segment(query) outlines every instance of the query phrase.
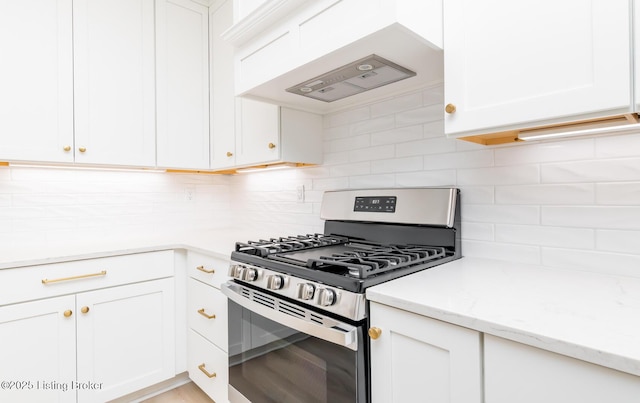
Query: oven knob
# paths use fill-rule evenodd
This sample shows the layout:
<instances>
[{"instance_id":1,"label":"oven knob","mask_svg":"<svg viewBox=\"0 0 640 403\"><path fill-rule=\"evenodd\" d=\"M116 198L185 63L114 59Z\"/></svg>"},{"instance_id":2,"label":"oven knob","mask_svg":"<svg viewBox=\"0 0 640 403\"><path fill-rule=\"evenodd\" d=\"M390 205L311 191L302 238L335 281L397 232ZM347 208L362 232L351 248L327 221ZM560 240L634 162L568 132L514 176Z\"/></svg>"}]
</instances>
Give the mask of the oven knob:
<instances>
[{"instance_id":1,"label":"oven knob","mask_svg":"<svg viewBox=\"0 0 640 403\"><path fill-rule=\"evenodd\" d=\"M249 282L254 281L256 280L258 276L258 272L256 269L250 268L245 268L242 272L241 276L241 280L247 281Z\"/></svg>"},{"instance_id":2,"label":"oven knob","mask_svg":"<svg viewBox=\"0 0 640 403\"><path fill-rule=\"evenodd\" d=\"M239 275L241 266L237 265L231 265L229 268L228 275L229 277L238 278L239 278Z\"/></svg>"},{"instance_id":3,"label":"oven knob","mask_svg":"<svg viewBox=\"0 0 640 403\"><path fill-rule=\"evenodd\" d=\"M334 290L328 289L320 289L318 292L318 301L319 305L324 306L330 306L334 304L335 304L337 298L336 297L336 293Z\"/></svg>"},{"instance_id":4,"label":"oven knob","mask_svg":"<svg viewBox=\"0 0 640 403\"><path fill-rule=\"evenodd\" d=\"M313 299L315 288L313 284L307 283L300 283L302 284L298 284L298 298L304 300L309 300Z\"/></svg>"},{"instance_id":5,"label":"oven knob","mask_svg":"<svg viewBox=\"0 0 640 403\"><path fill-rule=\"evenodd\" d=\"M267 279L267 289L274 290L279 290L283 288L284 284L284 280L283 276L279 275L269 275Z\"/></svg>"}]
</instances>

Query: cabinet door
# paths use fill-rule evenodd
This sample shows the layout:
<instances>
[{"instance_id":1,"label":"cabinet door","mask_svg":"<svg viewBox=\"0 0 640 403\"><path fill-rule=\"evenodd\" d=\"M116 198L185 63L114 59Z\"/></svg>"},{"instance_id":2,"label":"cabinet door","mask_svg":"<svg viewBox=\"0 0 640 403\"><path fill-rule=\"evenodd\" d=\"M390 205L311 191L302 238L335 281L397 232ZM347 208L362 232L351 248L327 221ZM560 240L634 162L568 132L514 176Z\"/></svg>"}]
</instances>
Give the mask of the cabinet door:
<instances>
[{"instance_id":1,"label":"cabinet door","mask_svg":"<svg viewBox=\"0 0 640 403\"><path fill-rule=\"evenodd\" d=\"M0 160L73 162L73 97L72 0L34 0L30 1L0 1L0 101Z\"/></svg>"},{"instance_id":2,"label":"cabinet door","mask_svg":"<svg viewBox=\"0 0 640 403\"><path fill-rule=\"evenodd\" d=\"M456 112L445 114L445 129L447 134L479 134L526 126L570 120L628 112L630 108L630 6L628 0L569 0L560 2L552 0L499 1L449 0L444 3L445 104L455 105Z\"/></svg>"},{"instance_id":3,"label":"cabinet door","mask_svg":"<svg viewBox=\"0 0 640 403\"><path fill-rule=\"evenodd\" d=\"M156 20L157 78L157 165L161 167L192 169L209 169L209 95L208 8L188 0L159 0L157 4Z\"/></svg>"},{"instance_id":4,"label":"cabinet door","mask_svg":"<svg viewBox=\"0 0 640 403\"><path fill-rule=\"evenodd\" d=\"M197 385L212 399L216 402L228 402L228 358L227 353L210 342L192 329L188 329L188 371L190 379Z\"/></svg>"},{"instance_id":5,"label":"cabinet door","mask_svg":"<svg viewBox=\"0 0 640 403\"><path fill-rule=\"evenodd\" d=\"M382 332L378 339L371 340L371 367L372 403L381 403L421 401L433 403L482 403L481 336L479 332L446 323L376 303L370 303L371 326L381 329Z\"/></svg>"},{"instance_id":6,"label":"cabinet door","mask_svg":"<svg viewBox=\"0 0 640 403\"><path fill-rule=\"evenodd\" d=\"M211 52L210 57L211 73L211 149L210 153L211 157L210 166L215 169L231 167L235 165L235 120L234 71L234 49L232 45L222 39L221 34L232 25L234 12L232 0L227 0L217 8L210 11L210 30Z\"/></svg>"},{"instance_id":7,"label":"cabinet door","mask_svg":"<svg viewBox=\"0 0 640 403\"><path fill-rule=\"evenodd\" d=\"M0 390L0 402L46 402L71 403L76 401L76 395L71 383L76 379L75 322L76 317L74 296L65 296L6 306L0 309L0 378L3 382L3 386ZM6 389L4 382L19 382Z\"/></svg>"},{"instance_id":8,"label":"cabinet door","mask_svg":"<svg viewBox=\"0 0 640 403\"><path fill-rule=\"evenodd\" d=\"M280 108L272 104L243 98L239 98L236 105L237 116L236 117L237 124L236 131L236 161L237 165L250 165L277 161L280 157Z\"/></svg>"},{"instance_id":9,"label":"cabinet door","mask_svg":"<svg viewBox=\"0 0 640 403\"><path fill-rule=\"evenodd\" d=\"M612 402L621 403L637 403L640 395L640 377L614 370L493 336L486 335L484 340L485 389L486 403L540 403L565 403L569 402L592 403Z\"/></svg>"},{"instance_id":10,"label":"cabinet door","mask_svg":"<svg viewBox=\"0 0 640 403\"><path fill-rule=\"evenodd\" d=\"M93 389L78 389L78 401L106 401L138 390L175 376L175 350L174 279L157 280L83 293L77 295L77 374L79 382L92 382L100 386Z\"/></svg>"},{"instance_id":11,"label":"cabinet door","mask_svg":"<svg viewBox=\"0 0 640 403\"><path fill-rule=\"evenodd\" d=\"M73 4L74 22L74 66L75 130L76 162L101 164L143 166L155 166L155 89L154 0L75 0Z\"/></svg>"}]
</instances>

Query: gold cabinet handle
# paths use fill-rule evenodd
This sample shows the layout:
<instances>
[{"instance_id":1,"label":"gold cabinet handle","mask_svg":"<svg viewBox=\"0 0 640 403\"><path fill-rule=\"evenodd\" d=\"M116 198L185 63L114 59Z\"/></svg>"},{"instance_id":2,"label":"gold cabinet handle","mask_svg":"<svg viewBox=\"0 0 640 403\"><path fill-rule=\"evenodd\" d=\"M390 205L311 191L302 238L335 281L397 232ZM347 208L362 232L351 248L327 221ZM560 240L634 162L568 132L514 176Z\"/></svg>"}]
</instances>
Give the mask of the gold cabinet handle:
<instances>
[{"instance_id":1,"label":"gold cabinet handle","mask_svg":"<svg viewBox=\"0 0 640 403\"><path fill-rule=\"evenodd\" d=\"M375 340L379 338L381 336L382 332L383 331L379 328L375 327L371 327L370 329L369 327L368 333L371 339Z\"/></svg>"},{"instance_id":2,"label":"gold cabinet handle","mask_svg":"<svg viewBox=\"0 0 640 403\"><path fill-rule=\"evenodd\" d=\"M81 312L84 314L88 313L90 309L88 306L85 306L81 308Z\"/></svg>"},{"instance_id":3,"label":"gold cabinet handle","mask_svg":"<svg viewBox=\"0 0 640 403\"><path fill-rule=\"evenodd\" d=\"M86 147L79 147L78 150L82 153L86 152Z\"/></svg>"},{"instance_id":4,"label":"gold cabinet handle","mask_svg":"<svg viewBox=\"0 0 640 403\"><path fill-rule=\"evenodd\" d=\"M69 145L65 145L63 148L63 149L65 152L69 152L71 150L71 146Z\"/></svg>"},{"instance_id":5,"label":"gold cabinet handle","mask_svg":"<svg viewBox=\"0 0 640 403\"><path fill-rule=\"evenodd\" d=\"M203 267L205 266L197 266L196 269L205 273L210 274L214 274L215 272L215 270L214 269L208 270Z\"/></svg>"},{"instance_id":6,"label":"gold cabinet handle","mask_svg":"<svg viewBox=\"0 0 640 403\"><path fill-rule=\"evenodd\" d=\"M450 103L445 106L445 112L449 114L452 114L456 112L456 106L453 104Z\"/></svg>"},{"instance_id":7,"label":"gold cabinet handle","mask_svg":"<svg viewBox=\"0 0 640 403\"><path fill-rule=\"evenodd\" d=\"M214 319L216 318L216 314L210 315L206 313L205 312L205 308L202 308L197 311L199 314L207 318L208 319Z\"/></svg>"},{"instance_id":8,"label":"gold cabinet handle","mask_svg":"<svg viewBox=\"0 0 640 403\"><path fill-rule=\"evenodd\" d=\"M229 157L233 156L233 153L228 151L226 154L227 157Z\"/></svg>"},{"instance_id":9,"label":"gold cabinet handle","mask_svg":"<svg viewBox=\"0 0 640 403\"><path fill-rule=\"evenodd\" d=\"M269 149L273 149L277 146L273 143L269 143L268 145Z\"/></svg>"},{"instance_id":10,"label":"gold cabinet handle","mask_svg":"<svg viewBox=\"0 0 640 403\"><path fill-rule=\"evenodd\" d=\"M72 316L73 313L72 310L65 310L63 314L65 317L69 317Z\"/></svg>"},{"instance_id":11,"label":"gold cabinet handle","mask_svg":"<svg viewBox=\"0 0 640 403\"><path fill-rule=\"evenodd\" d=\"M87 278L99 276L104 276L108 273L106 272L108 271L104 270L98 273L87 274L69 277L54 279L50 280L45 278L41 280L42 284L49 284L54 283L74 280Z\"/></svg>"},{"instance_id":12,"label":"gold cabinet handle","mask_svg":"<svg viewBox=\"0 0 640 403\"><path fill-rule=\"evenodd\" d=\"M212 378L216 377L216 373L210 373L205 369L205 365L203 362L202 364L198 366L198 369L204 373L208 378Z\"/></svg>"}]
</instances>

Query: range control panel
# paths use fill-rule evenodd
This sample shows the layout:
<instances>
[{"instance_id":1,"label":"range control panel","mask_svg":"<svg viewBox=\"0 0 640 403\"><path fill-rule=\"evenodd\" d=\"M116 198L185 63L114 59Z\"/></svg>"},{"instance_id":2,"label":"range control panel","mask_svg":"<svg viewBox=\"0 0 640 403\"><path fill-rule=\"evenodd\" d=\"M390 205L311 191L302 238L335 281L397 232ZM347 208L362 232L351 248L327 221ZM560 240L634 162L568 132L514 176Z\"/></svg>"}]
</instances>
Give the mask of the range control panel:
<instances>
[{"instance_id":1,"label":"range control panel","mask_svg":"<svg viewBox=\"0 0 640 403\"><path fill-rule=\"evenodd\" d=\"M394 213L396 210L397 196L380 196L378 197L356 197L353 211L368 212L373 212Z\"/></svg>"}]
</instances>

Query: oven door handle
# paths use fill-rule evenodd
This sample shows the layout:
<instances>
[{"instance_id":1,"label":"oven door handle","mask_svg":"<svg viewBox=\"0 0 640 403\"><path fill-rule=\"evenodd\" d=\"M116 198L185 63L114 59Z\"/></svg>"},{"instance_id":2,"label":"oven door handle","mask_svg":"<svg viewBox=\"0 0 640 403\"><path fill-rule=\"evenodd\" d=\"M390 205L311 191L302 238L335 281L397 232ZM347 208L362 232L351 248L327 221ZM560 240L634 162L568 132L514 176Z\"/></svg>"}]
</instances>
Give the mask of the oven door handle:
<instances>
[{"instance_id":1,"label":"oven door handle","mask_svg":"<svg viewBox=\"0 0 640 403\"><path fill-rule=\"evenodd\" d=\"M253 295L265 296L274 301L274 306L278 308L281 304L291 306L292 304L270 295L243 286L236 283L228 282L221 285L222 292L231 300L241 306L266 318L304 333L348 348L357 352L358 344L358 340L357 327L314 312L313 311L314 320L313 321L284 313L276 309L271 308L260 303L254 302ZM298 305L294 305L299 309L306 310L306 309Z\"/></svg>"}]
</instances>

